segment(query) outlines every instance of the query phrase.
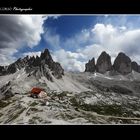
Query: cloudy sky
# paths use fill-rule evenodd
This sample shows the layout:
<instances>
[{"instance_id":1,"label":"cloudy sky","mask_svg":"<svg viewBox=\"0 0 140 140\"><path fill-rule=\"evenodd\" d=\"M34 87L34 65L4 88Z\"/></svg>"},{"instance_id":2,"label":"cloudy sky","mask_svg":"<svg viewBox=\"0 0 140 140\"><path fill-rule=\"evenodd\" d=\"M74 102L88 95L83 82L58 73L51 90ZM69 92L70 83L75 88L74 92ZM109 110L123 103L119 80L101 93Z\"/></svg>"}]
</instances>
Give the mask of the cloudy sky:
<instances>
[{"instance_id":1,"label":"cloudy sky","mask_svg":"<svg viewBox=\"0 0 140 140\"><path fill-rule=\"evenodd\" d=\"M0 65L7 65L13 62L17 59L24 56L29 55L39 55L45 48L49 49L52 55L54 60L60 62L64 69L70 71L84 71L86 62L94 57L96 61L102 51L106 51L108 53L112 56L112 63L119 52L123 52L130 56L131 59L137 61L140 65L140 15L42 15L24 15L8 16L0 16Z\"/></svg>"}]
</instances>

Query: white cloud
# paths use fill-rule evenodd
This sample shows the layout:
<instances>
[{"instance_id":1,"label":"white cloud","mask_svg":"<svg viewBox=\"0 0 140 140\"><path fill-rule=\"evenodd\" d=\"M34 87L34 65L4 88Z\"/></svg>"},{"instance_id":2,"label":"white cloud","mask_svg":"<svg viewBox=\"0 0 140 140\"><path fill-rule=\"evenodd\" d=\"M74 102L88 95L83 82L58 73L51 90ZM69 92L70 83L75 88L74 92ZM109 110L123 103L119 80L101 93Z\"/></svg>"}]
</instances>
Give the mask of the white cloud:
<instances>
[{"instance_id":1,"label":"white cloud","mask_svg":"<svg viewBox=\"0 0 140 140\"><path fill-rule=\"evenodd\" d=\"M57 19L62 15L59 14L50 14L46 16L56 19Z\"/></svg>"},{"instance_id":2,"label":"white cloud","mask_svg":"<svg viewBox=\"0 0 140 140\"><path fill-rule=\"evenodd\" d=\"M29 52L23 53L23 57L29 56L30 57L35 56L33 57L39 56L40 58L41 52L42 51L37 51L39 52Z\"/></svg>"},{"instance_id":3,"label":"white cloud","mask_svg":"<svg viewBox=\"0 0 140 140\"><path fill-rule=\"evenodd\" d=\"M105 14L104 16L107 18L109 15Z\"/></svg>"},{"instance_id":4,"label":"white cloud","mask_svg":"<svg viewBox=\"0 0 140 140\"><path fill-rule=\"evenodd\" d=\"M83 62L79 61L84 58L84 55L80 53L75 53L68 51L63 50L65 49L60 49L60 50L53 52L53 55L52 56L54 60L60 62L63 68L67 71L83 71L84 69L84 67Z\"/></svg>"},{"instance_id":5,"label":"white cloud","mask_svg":"<svg viewBox=\"0 0 140 140\"><path fill-rule=\"evenodd\" d=\"M125 26L121 26L120 28L119 26L120 31L125 31L127 28Z\"/></svg>"},{"instance_id":6,"label":"white cloud","mask_svg":"<svg viewBox=\"0 0 140 140\"><path fill-rule=\"evenodd\" d=\"M53 29L54 30L48 29L46 29L46 30L43 37L44 37L45 41L53 48L58 49L64 48L68 50L69 49L74 48L76 49L81 47L82 46L84 47L86 43L92 43L94 42L93 38L93 34L90 30L84 29L80 32L76 34L71 37L67 38L65 38L56 33L57 32Z\"/></svg>"},{"instance_id":7,"label":"white cloud","mask_svg":"<svg viewBox=\"0 0 140 140\"><path fill-rule=\"evenodd\" d=\"M106 44L110 43L108 42L111 41L113 37L117 35L117 32L115 27L114 29L112 25L110 25L110 24L105 26L104 24L96 24L92 30L93 34L95 34L95 38L98 43L103 44L105 43Z\"/></svg>"},{"instance_id":8,"label":"white cloud","mask_svg":"<svg viewBox=\"0 0 140 140\"><path fill-rule=\"evenodd\" d=\"M96 24L93 29L92 31L93 31L95 35L97 40L98 40L98 44L113 57L115 56L121 51L125 52L128 55L132 58L140 53L140 46L139 48L140 41L140 29L127 30L125 27L122 28L126 30L122 31L123 30L117 27L111 26L113 25ZM140 60L140 59L135 60L138 61Z\"/></svg>"},{"instance_id":9,"label":"white cloud","mask_svg":"<svg viewBox=\"0 0 140 140\"><path fill-rule=\"evenodd\" d=\"M26 15L17 17L17 19L16 19L20 26L20 30L22 26L22 29L24 29L23 32L24 37L25 37L23 41L23 39L20 41L26 42L29 47L33 47L38 44L41 39L41 35L44 31L43 32L43 27L44 19L46 19L41 16L24 16Z\"/></svg>"},{"instance_id":10,"label":"white cloud","mask_svg":"<svg viewBox=\"0 0 140 140\"><path fill-rule=\"evenodd\" d=\"M86 57L92 59L90 58L94 57L97 59L101 52L104 51L105 51L110 54L112 58L112 62L113 62L118 53L122 51L123 52L127 54L131 59L136 61L140 63L140 57L138 57L140 53L140 45L139 47L140 41L140 29L127 30L124 26L122 32L122 28L115 27L112 25L96 24L92 30L92 31L95 35L95 38L92 39L95 39L97 42L97 44L94 44L86 46L84 49L78 49L77 52L83 52L81 53L88 56Z\"/></svg>"},{"instance_id":11,"label":"white cloud","mask_svg":"<svg viewBox=\"0 0 140 140\"><path fill-rule=\"evenodd\" d=\"M88 60L93 58L93 57L97 58L100 54L103 50L104 52L104 48L100 45L98 44L95 44L91 45L85 46L85 48L80 48L75 51L78 53L82 53L83 56L85 56L85 60L88 61Z\"/></svg>"},{"instance_id":12,"label":"white cloud","mask_svg":"<svg viewBox=\"0 0 140 140\"><path fill-rule=\"evenodd\" d=\"M44 31L43 26L44 20L48 17L43 17L39 15L34 16L32 15L19 15L15 16L0 16L0 59L4 61L0 61L0 65L6 65L12 62L16 59L13 55L18 52L19 49L25 46L32 48L38 44L41 39L41 33L42 35Z\"/></svg>"},{"instance_id":13,"label":"white cloud","mask_svg":"<svg viewBox=\"0 0 140 140\"><path fill-rule=\"evenodd\" d=\"M52 32L48 29L47 29L44 35L44 38L49 45L53 48L60 48L61 45L59 44L61 43L60 36L57 34Z\"/></svg>"},{"instance_id":14,"label":"white cloud","mask_svg":"<svg viewBox=\"0 0 140 140\"><path fill-rule=\"evenodd\" d=\"M16 57L13 56L13 53L17 53L17 50L13 48L4 48L6 49L1 49L0 52L0 61L1 59L0 64L3 65L7 65L11 63L16 60ZM8 53L7 54L7 52L8 52Z\"/></svg>"},{"instance_id":15,"label":"white cloud","mask_svg":"<svg viewBox=\"0 0 140 140\"><path fill-rule=\"evenodd\" d=\"M114 26L110 24L104 25L106 24L102 24L98 23L92 28L94 29L84 30L81 32L70 38L66 39L62 42L64 44L61 44L61 39L59 35L57 42L59 42L58 45L63 47L61 48L67 48L67 46L72 48L75 47L75 52L67 51L63 49L58 50L54 52L53 57L58 61L61 63L65 70L72 71L84 71L85 65L86 62L94 57L97 61L97 59L102 51L105 51L111 55L112 59L112 64L119 52L123 52L127 54L131 59L137 61L140 65L140 55L139 57L140 51L140 29L131 29L131 30L124 26ZM89 45L84 45L84 44L88 44ZM53 46L53 42L52 40L52 44Z\"/></svg>"},{"instance_id":16,"label":"white cloud","mask_svg":"<svg viewBox=\"0 0 140 140\"><path fill-rule=\"evenodd\" d=\"M46 16L38 15L16 15L12 16L0 16L0 60L2 60L0 63L0 65L7 65L15 61L17 59L14 56L15 53L18 53L19 49L20 49L26 46L32 48L39 44L39 43L41 39L41 35L44 33L44 29L43 25L45 20L47 20L47 18L51 18L56 19L61 16L59 15L44 15Z\"/></svg>"}]
</instances>

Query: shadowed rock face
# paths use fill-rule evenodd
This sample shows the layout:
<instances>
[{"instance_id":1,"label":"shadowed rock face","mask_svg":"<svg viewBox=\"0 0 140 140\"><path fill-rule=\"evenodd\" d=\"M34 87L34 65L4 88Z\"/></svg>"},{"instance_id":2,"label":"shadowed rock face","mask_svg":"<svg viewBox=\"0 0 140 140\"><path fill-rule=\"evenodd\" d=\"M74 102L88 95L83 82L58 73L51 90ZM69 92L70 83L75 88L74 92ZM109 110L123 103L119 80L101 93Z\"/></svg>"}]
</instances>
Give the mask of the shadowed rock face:
<instances>
[{"instance_id":1,"label":"shadowed rock face","mask_svg":"<svg viewBox=\"0 0 140 140\"><path fill-rule=\"evenodd\" d=\"M62 78L62 75L64 75L64 71L60 64L56 62L54 62L52 58L48 49L44 49L46 50L40 54L42 55L39 58L38 55L35 59L33 56L30 60L30 62L29 63L27 68L26 66L26 70L29 71L31 71L35 69L36 69L37 72L41 74L39 75L43 75L46 76L48 80L52 81L52 78L50 72L50 70L53 75L54 76L58 79Z\"/></svg>"},{"instance_id":2,"label":"shadowed rock face","mask_svg":"<svg viewBox=\"0 0 140 140\"><path fill-rule=\"evenodd\" d=\"M85 68L85 72L94 72L96 71L103 74L107 72L108 71L114 75L118 74L119 73L123 75L126 75L132 72L132 70L133 70L140 73L140 65L138 65L135 61L131 62L131 59L125 54L121 52L119 53L114 62L113 67L111 63L111 58L104 50L104 53L103 51L97 60L96 66L95 64L95 60L94 58L87 63L86 62Z\"/></svg>"},{"instance_id":3,"label":"shadowed rock face","mask_svg":"<svg viewBox=\"0 0 140 140\"><path fill-rule=\"evenodd\" d=\"M122 53L119 53L114 62L113 69L114 67L114 70L124 75L128 74L132 72L131 61L131 60L128 56L121 52Z\"/></svg>"},{"instance_id":4,"label":"shadowed rock face","mask_svg":"<svg viewBox=\"0 0 140 140\"><path fill-rule=\"evenodd\" d=\"M60 63L56 62L54 62L50 54L48 49L47 49L43 52L45 53L42 53L40 57L41 61L41 65L44 65L44 63L47 64L48 68L52 71L52 73L55 77L59 79L60 77L61 79L63 74L64 76L64 70L61 66Z\"/></svg>"},{"instance_id":5,"label":"shadowed rock face","mask_svg":"<svg viewBox=\"0 0 140 140\"><path fill-rule=\"evenodd\" d=\"M6 72L6 70L4 66L0 66L0 76L5 74Z\"/></svg>"},{"instance_id":6,"label":"shadowed rock face","mask_svg":"<svg viewBox=\"0 0 140 140\"><path fill-rule=\"evenodd\" d=\"M111 70L112 69L111 58L109 55L110 54L107 54L104 50L104 53L103 51L97 60L96 69L96 71L100 73L104 73Z\"/></svg>"},{"instance_id":7,"label":"shadowed rock face","mask_svg":"<svg viewBox=\"0 0 140 140\"><path fill-rule=\"evenodd\" d=\"M137 71L135 72L140 72L139 70L139 66L138 65L134 60L131 64L132 70Z\"/></svg>"},{"instance_id":8,"label":"shadowed rock face","mask_svg":"<svg viewBox=\"0 0 140 140\"><path fill-rule=\"evenodd\" d=\"M138 65L138 71L140 74L140 65Z\"/></svg>"},{"instance_id":9,"label":"shadowed rock face","mask_svg":"<svg viewBox=\"0 0 140 140\"><path fill-rule=\"evenodd\" d=\"M85 68L85 72L95 72L96 67L95 66L95 59L93 57L91 61L90 59L88 63L86 63Z\"/></svg>"},{"instance_id":10,"label":"shadowed rock face","mask_svg":"<svg viewBox=\"0 0 140 140\"><path fill-rule=\"evenodd\" d=\"M62 75L64 75L64 71L60 64L56 62L54 62L52 58L48 49L44 49L46 50L40 54L42 55L39 57L40 56L35 57L33 56L29 58L28 56L22 59L21 58L17 60L17 61L13 63L8 66L4 67L5 66L0 66L0 75L4 75L14 73L18 70L22 69L20 68L25 68L26 72L28 73L32 71L36 71L34 72L40 71L40 74L45 76L50 79L52 79L47 75L51 75L49 73L49 69L53 75L57 78L62 78Z\"/></svg>"}]
</instances>

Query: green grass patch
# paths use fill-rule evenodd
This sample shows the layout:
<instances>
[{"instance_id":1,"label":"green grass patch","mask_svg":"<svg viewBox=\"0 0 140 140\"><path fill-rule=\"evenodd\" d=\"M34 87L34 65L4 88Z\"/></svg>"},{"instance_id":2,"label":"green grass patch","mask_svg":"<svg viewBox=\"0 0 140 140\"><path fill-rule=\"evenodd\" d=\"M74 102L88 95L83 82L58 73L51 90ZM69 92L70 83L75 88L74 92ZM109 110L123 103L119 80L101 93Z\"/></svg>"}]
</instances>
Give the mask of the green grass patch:
<instances>
[{"instance_id":1,"label":"green grass patch","mask_svg":"<svg viewBox=\"0 0 140 140\"><path fill-rule=\"evenodd\" d=\"M31 124L36 124L36 121L32 119L29 119L28 123Z\"/></svg>"},{"instance_id":2,"label":"green grass patch","mask_svg":"<svg viewBox=\"0 0 140 140\"><path fill-rule=\"evenodd\" d=\"M29 124L37 124L37 120L38 122L42 122L42 119L39 117L38 116L34 116L34 117L31 118L33 119L29 119Z\"/></svg>"},{"instance_id":3,"label":"green grass patch","mask_svg":"<svg viewBox=\"0 0 140 140\"><path fill-rule=\"evenodd\" d=\"M26 109L24 108L21 109L15 114L10 115L8 121L7 119L5 123L8 123L14 120L20 116L21 113L22 115L22 112Z\"/></svg>"},{"instance_id":4,"label":"green grass patch","mask_svg":"<svg viewBox=\"0 0 140 140\"><path fill-rule=\"evenodd\" d=\"M5 107L9 105L11 103L3 100L0 100L0 109Z\"/></svg>"},{"instance_id":5,"label":"green grass patch","mask_svg":"<svg viewBox=\"0 0 140 140\"><path fill-rule=\"evenodd\" d=\"M63 119L68 120L74 119L76 116L72 116L72 114L65 113L61 113L60 115Z\"/></svg>"},{"instance_id":6,"label":"green grass patch","mask_svg":"<svg viewBox=\"0 0 140 140\"><path fill-rule=\"evenodd\" d=\"M38 112L42 112L44 110L40 110L36 108L32 107L26 112L26 115L30 115L30 114Z\"/></svg>"},{"instance_id":7,"label":"green grass patch","mask_svg":"<svg viewBox=\"0 0 140 140\"><path fill-rule=\"evenodd\" d=\"M40 111L36 108L30 108L30 111L36 112Z\"/></svg>"},{"instance_id":8,"label":"green grass patch","mask_svg":"<svg viewBox=\"0 0 140 140\"><path fill-rule=\"evenodd\" d=\"M80 108L86 111L93 111L99 113L97 114L107 115L122 116L125 114L126 118L127 117L132 115L131 111L128 111L121 106L119 105L114 105L116 104L112 105L96 105L84 104L80 106Z\"/></svg>"},{"instance_id":9,"label":"green grass patch","mask_svg":"<svg viewBox=\"0 0 140 140\"><path fill-rule=\"evenodd\" d=\"M38 103L34 102L30 104L30 106L34 106L38 105Z\"/></svg>"},{"instance_id":10,"label":"green grass patch","mask_svg":"<svg viewBox=\"0 0 140 140\"><path fill-rule=\"evenodd\" d=\"M70 99L71 102L73 106L74 106L78 109L81 109L85 111L92 111L102 115L110 115L119 116L123 116L125 113L125 116L132 116L132 112L127 110L120 105L112 104L114 105L103 104L105 105L101 104L103 105L95 104L97 105L87 104L80 100L74 97Z\"/></svg>"},{"instance_id":11,"label":"green grass patch","mask_svg":"<svg viewBox=\"0 0 140 140\"><path fill-rule=\"evenodd\" d=\"M1 114L0 112L0 117L3 116L2 112Z\"/></svg>"}]
</instances>

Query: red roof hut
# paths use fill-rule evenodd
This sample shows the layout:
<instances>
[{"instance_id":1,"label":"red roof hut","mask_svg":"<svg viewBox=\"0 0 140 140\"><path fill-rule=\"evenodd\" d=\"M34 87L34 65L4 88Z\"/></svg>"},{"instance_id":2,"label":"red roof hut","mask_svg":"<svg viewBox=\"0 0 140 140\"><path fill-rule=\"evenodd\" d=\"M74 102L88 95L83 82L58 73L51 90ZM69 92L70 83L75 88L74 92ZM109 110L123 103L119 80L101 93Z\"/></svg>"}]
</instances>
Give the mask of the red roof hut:
<instances>
[{"instance_id":1,"label":"red roof hut","mask_svg":"<svg viewBox=\"0 0 140 140\"><path fill-rule=\"evenodd\" d=\"M31 94L34 95L39 95L42 90L43 92L43 89L39 88L35 88L37 87L33 88L32 87Z\"/></svg>"}]
</instances>

